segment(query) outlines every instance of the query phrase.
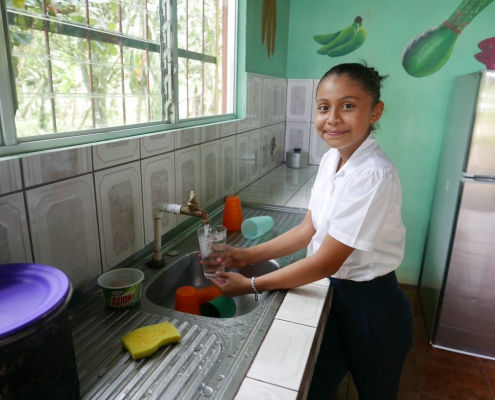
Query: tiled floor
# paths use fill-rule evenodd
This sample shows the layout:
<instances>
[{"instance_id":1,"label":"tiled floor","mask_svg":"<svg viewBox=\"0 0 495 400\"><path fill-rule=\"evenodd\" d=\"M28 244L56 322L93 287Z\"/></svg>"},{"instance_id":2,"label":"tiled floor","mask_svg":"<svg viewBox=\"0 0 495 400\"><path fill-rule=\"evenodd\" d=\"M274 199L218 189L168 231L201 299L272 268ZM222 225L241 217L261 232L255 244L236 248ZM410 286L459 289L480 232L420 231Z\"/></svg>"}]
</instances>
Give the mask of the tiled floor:
<instances>
[{"instance_id":1,"label":"tiled floor","mask_svg":"<svg viewBox=\"0 0 495 400\"><path fill-rule=\"evenodd\" d=\"M402 375L398 400L473 400L484 399L495 400L495 361L470 356L434 348L430 345L426 331L418 290L415 286L401 285L411 303L414 316L414 345L406 361ZM304 169L292 169L283 164L238 193L241 197L241 201L302 208L307 208L312 186L316 177L317 166L310 166ZM358 395L350 374L343 381L335 398L339 400L358 400Z\"/></svg>"}]
</instances>

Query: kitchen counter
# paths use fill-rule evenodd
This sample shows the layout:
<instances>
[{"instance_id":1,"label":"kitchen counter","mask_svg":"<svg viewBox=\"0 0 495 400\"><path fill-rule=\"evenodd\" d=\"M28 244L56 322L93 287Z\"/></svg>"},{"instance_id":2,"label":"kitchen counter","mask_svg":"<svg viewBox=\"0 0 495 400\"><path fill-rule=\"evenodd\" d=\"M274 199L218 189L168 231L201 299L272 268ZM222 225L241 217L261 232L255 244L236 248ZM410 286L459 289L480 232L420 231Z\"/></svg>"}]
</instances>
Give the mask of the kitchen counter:
<instances>
[{"instance_id":1,"label":"kitchen counter","mask_svg":"<svg viewBox=\"0 0 495 400\"><path fill-rule=\"evenodd\" d=\"M321 338L322 330L330 303L328 279L288 291L270 292L256 310L244 316L222 320L184 314L152 304L145 296L146 289L162 271L145 267L146 254L135 259L130 267L141 268L146 275L140 304L132 309L115 311L104 308L100 288L94 287L74 300L71 310L71 322L81 387L82 399L171 398L198 399L202 398L235 399L257 399L276 394L282 399L304 399L307 392ZM146 359L134 361L120 344L120 337L138 327L160 322L168 320L178 327L183 338L180 345L165 346ZM277 227L262 237L248 243L239 232L227 240L246 247L268 240L297 224L304 216L306 210L255 206L247 208L243 202L244 218L274 212ZM304 256L304 251L276 260L282 267ZM180 240L172 244L165 251L179 247ZM218 213L212 216L212 224L222 216ZM166 256L167 265L176 261ZM191 228L190 237L195 237L195 228ZM191 243L191 249L197 249L197 243Z\"/></svg>"}]
</instances>

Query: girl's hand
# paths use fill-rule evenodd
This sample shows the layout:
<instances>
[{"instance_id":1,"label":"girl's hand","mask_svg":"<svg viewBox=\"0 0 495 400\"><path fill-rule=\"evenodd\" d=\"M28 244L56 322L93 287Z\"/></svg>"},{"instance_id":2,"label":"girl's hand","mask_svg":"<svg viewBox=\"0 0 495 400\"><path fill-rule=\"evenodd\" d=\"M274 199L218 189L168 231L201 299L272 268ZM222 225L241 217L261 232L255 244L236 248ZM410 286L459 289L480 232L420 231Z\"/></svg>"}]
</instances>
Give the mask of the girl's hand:
<instances>
[{"instance_id":1,"label":"girl's hand","mask_svg":"<svg viewBox=\"0 0 495 400\"><path fill-rule=\"evenodd\" d=\"M248 264L246 248L235 247L228 245L217 245L212 247L213 252L210 256L217 256L216 263L224 263L225 268L241 268ZM203 265L203 259L199 262ZM201 260L203 256L200 254Z\"/></svg>"},{"instance_id":2,"label":"girl's hand","mask_svg":"<svg viewBox=\"0 0 495 400\"><path fill-rule=\"evenodd\" d=\"M253 293L251 286L251 280L238 273L234 272L217 272L216 275L218 279L211 279L211 282L220 289L225 296L232 297L244 295Z\"/></svg>"}]
</instances>

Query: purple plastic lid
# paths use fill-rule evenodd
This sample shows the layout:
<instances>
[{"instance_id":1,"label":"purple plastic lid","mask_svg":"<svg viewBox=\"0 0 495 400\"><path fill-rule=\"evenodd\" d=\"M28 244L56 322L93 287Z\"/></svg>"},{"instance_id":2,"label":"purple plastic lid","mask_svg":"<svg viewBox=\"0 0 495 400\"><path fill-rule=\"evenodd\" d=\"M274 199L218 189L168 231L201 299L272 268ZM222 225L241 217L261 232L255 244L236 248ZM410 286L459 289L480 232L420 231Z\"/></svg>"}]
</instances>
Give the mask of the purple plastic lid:
<instances>
[{"instance_id":1,"label":"purple plastic lid","mask_svg":"<svg viewBox=\"0 0 495 400\"><path fill-rule=\"evenodd\" d=\"M39 264L20 263L0 265L0 338L7 335L14 333L39 320L65 300L70 288L70 282L67 276L60 270L49 266Z\"/></svg>"}]
</instances>

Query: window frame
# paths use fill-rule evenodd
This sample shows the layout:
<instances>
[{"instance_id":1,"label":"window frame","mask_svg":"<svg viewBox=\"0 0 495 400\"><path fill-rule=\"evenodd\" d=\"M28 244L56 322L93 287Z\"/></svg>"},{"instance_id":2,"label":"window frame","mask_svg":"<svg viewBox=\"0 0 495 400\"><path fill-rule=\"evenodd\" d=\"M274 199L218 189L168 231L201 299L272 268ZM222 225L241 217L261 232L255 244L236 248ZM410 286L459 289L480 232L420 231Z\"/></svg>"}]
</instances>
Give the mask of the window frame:
<instances>
[{"instance_id":1,"label":"window frame","mask_svg":"<svg viewBox=\"0 0 495 400\"><path fill-rule=\"evenodd\" d=\"M15 124L15 114L16 92L11 83L11 64L9 60L7 7L5 1L1 1L0 24L0 82L7 82L0 91L0 157L21 155L27 153L58 149L71 146L90 145L103 142L150 134L155 134L208 124L232 121L237 118L238 94L237 79L239 75L238 47L239 43L239 13L241 0L229 1L229 7L234 7L232 14L233 31L236 36L231 48L233 60L231 66L232 82L232 113L213 116L193 118L179 120L178 109L179 100L178 85L178 64L179 52L184 53L178 49L177 24L177 2L173 0L161 1L161 7L168 7L172 20L165 39L170 43L170 60L167 69L172 73L167 90L172 94L172 100L169 110L170 122L161 121L69 132L17 138Z\"/></svg>"}]
</instances>

